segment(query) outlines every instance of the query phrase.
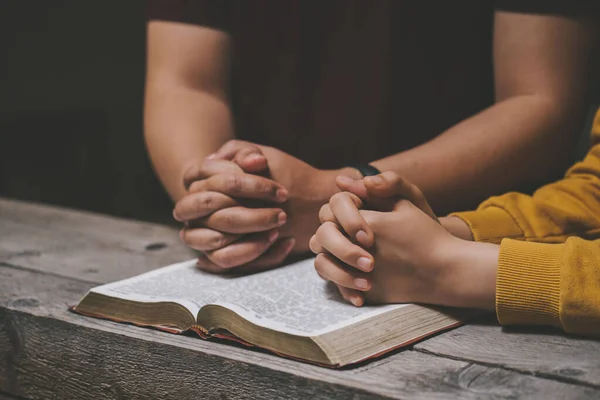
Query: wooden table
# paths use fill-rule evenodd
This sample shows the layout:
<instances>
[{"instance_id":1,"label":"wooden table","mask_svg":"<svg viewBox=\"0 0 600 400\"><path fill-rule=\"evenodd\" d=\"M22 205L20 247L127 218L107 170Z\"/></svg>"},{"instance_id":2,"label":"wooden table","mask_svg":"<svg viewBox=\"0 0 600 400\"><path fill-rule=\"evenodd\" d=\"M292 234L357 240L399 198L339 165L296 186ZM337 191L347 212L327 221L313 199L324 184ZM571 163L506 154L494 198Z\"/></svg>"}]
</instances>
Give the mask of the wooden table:
<instances>
[{"instance_id":1,"label":"wooden table","mask_svg":"<svg viewBox=\"0 0 600 400\"><path fill-rule=\"evenodd\" d=\"M119 399L126 398L205 399L254 398L262 399L399 398L465 399L480 398L600 399L600 342L567 337L557 332L545 330L503 330L491 318L453 330L421 342L412 347L358 367L342 370L331 370L280 358L272 355L235 346L83 317L67 311L67 306L75 303L93 286L131 276L194 256L179 241L176 230L168 227L10 200L0 199L0 399L24 398L39 399Z\"/></svg>"}]
</instances>

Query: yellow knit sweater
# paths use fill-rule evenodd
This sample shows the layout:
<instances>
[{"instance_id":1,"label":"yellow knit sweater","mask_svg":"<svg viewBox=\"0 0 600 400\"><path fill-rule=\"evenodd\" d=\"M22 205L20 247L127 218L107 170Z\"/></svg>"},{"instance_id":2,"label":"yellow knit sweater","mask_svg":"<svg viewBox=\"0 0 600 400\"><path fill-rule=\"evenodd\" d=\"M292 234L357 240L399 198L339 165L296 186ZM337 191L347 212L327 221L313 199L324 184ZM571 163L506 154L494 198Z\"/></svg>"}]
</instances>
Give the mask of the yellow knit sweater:
<instances>
[{"instance_id":1,"label":"yellow knit sweater","mask_svg":"<svg viewBox=\"0 0 600 400\"><path fill-rule=\"evenodd\" d=\"M496 288L496 310L500 324L522 324L551 325L559 327L570 333L596 335L600 333L600 108L593 122L591 149L583 161L570 168L564 179L543 187L530 196L519 193L510 193L489 199L480 205L476 211L453 214L467 223L476 241L501 243Z\"/></svg>"}]
</instances>

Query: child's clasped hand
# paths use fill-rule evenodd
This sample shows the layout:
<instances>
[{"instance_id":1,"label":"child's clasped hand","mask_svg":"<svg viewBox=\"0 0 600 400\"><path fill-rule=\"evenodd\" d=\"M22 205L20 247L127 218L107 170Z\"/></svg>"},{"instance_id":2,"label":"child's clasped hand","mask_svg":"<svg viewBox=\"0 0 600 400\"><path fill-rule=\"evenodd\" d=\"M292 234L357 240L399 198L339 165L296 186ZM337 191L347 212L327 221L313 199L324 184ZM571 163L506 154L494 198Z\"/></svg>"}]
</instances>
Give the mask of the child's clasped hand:
<instances>
[{"instance_id":1,"label":"child's clasped hand","mask_svg":"<svg viewBox=\"0 0 600 400\"><path fill-rule=\"evenodd\" d=\"M315 268L320 277L335 283L343 297L357 306L368 303L421 303L454 306L472 306L482 286L473 284L473 279L484 279L493 286L495 277L468 261L477 253L468 247L478 244L459 239L452 235L440 224L420 190L414 185L392 172L386 172L379 175L355 181L348 178L338 179L338 185L343 191L333 196L320 212L321 225L310 241L311 250L316 253Z\"/></svg>"}]
</instances>

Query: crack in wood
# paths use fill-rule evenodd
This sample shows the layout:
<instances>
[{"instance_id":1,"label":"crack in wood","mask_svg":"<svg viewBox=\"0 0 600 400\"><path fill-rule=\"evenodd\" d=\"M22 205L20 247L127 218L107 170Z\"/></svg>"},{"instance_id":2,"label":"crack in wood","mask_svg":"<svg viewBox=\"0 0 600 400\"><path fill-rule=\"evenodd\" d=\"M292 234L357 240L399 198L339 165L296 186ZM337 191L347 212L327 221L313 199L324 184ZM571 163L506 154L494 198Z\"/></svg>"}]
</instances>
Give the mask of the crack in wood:
<instances>
[{"instance_id":1,"label":"crack in wood","mask_svg":"<svg viewBox=\"0 0 600 400\"><path fill-rule=\"evenodd\" d=\"M37 269L26 267L5 262L6 261L0 261L0 268L3 267L16 270L30 272L43 275L56 277L60 278L64 278L82 283L88 284L101 285L102 283L100 282L82 279L51 272L45 271L41 271Z\"/></svg>"},{"instance_id":2,"label":"crack in wood","mask_svg":"<svg viewBox=\"0 0 600 400\"><path fill-rule=\"evenodd\" d=\"M398 351L354 369L338 371L323 369L236 347L78 316L67 312L67 305L76 303L90 287L140 274L196 255L176 239L175 231L167 227L0 199L0 226L9 234L0 241L0 391L12 393L7 400L17 400L16 395L31 398L112 398L126 397L176 399L201 398L261 398L268 399L313 398L413 398L417 399L540 398L591 399L600 395L599 365L600 343L563 338L552 340L542 332L514 337L499 332L497 326L471 324L430 338L408 351ZM9 389L8 371L18 378L16 391ZM167 247L153 251L145 246L166 243Z\"/></svg>"},{"instance_id":3,"label":"crack in wood","mask_svg":"<svg viewBox=\"0 0 600 400\"><path fill-rule=\"evenodd\" d=\"M3 391L0 391L0 400L28 400L22 397L16 396L13 394L8 393Z\"/></svg>"},{"instance_id":4,"label":"crack in wood","mask_svg":"<svg viewBox=\"0 0 600 400\"><path fill-rule=\"evenodd\" d=\"M9 254L8 257L9 259L21 257L37 257L41 256L42 253L40 251L32 250L26 250L15 253Z\"/></svg>"},{"instance_id":5,"label":"crack in wood","mask_svg":"<svg viewBox=\"0 0 600 400\"><path fill-rule=\"evenodd\" d=\"M4 331L6 338L0 342L4 343L4 357L7 367L5 372L8 383L8 389L12 392L18 392L18 373L19 357L23 350L24 346L23 332L20 330L18 325L14 323L10 313L9 313L4 309L0 309L0 320L4 329L1 329L0 332Z\"/></svg>"},{"instance_id":6,"label":"crack in wood","mask_svg":"<svg viewBox=\"0 0 600 400\"><path fill-rule=\"evenodd\" d=\"M429 355L435 356L452 360L465 362L476 365L484 366L490 368L496 368L529 376L533 376L538 378L585 387L593 389L600 389L600 385L598 385L576 379L565 377L543 372L534 372L507 366L504 364L498 364L490 363L468 359L463 357L453 356L441 353L435 352L420 348L413 348L413 351Z\"/></svg>"}]
</instances>

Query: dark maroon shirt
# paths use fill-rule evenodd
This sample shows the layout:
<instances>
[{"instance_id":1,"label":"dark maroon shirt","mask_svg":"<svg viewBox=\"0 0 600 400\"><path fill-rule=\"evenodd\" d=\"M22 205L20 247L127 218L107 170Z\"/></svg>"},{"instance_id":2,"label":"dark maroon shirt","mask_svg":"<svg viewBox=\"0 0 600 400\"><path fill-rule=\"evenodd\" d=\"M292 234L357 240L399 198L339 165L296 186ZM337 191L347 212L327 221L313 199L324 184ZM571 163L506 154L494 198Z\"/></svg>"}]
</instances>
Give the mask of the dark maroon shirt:
<instances>
[{"instance_id":1,"label":"dark maroon shirt","mask_svg":"<svg viewBox=\"0 0 600 400\"><path fill-rule=\"evenodd\" d=\"M231 94L237 137L276 147L321 168L335 168L357 162L367 162L408 149L428 141L453 125L493 104L492 32L495 7L511 10L528 7L524 11L561 13L572 12L574 1L493 1L315 0L149 0L149 18L191 23L227 31L233 39L233 64L231 78Z\"/></svg>"}]
</instances>

